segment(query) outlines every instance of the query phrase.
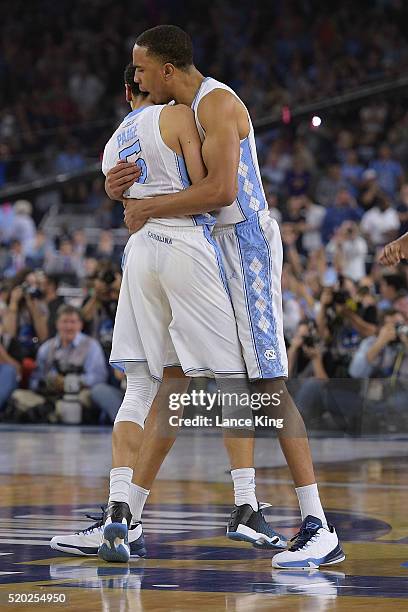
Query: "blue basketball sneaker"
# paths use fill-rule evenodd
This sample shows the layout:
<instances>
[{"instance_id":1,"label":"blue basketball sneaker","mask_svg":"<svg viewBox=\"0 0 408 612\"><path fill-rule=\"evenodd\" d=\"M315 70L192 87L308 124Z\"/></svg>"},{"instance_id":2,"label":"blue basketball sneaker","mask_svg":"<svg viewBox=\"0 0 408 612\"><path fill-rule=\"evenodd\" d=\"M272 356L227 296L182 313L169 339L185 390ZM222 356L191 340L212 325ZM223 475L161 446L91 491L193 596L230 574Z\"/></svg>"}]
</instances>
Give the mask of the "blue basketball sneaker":
<instances>
[{"instance_id":1,"label":"blue basketball sneaker","mask_svg":"<svg viewBox=\"0 0 408 612\"><path fill-rule=\"evenodd\" d=\"M331 525L324 527L320 519L309 515L304 520L298 533L291 539L287 550L277 554L272 558L272 567L284 569L306 569L317 568L322 565L331 565L339 563L345 559L345 555L341 547L334 527Z\"/></svg>"},{"instance_id":2,"label":"blue basketball sneaker","mask_svg":"<svg viewBox=\"0 0 408 612\"><path fill-rule=\"evenodd\" d=\"M98 554L98 549L101 543L103 528L103 514L106 508L101 505L102 515L96 516L86 514L87 518L96 521L87 528L74 533L59 535L53 537L50 542L51 548L69 554L81 556L93 556ZM142 526L141 522L131 523L128 533L128 538L130 550L130 556L135 557L144 558L147 554Z\"/></svg>"},{"instance_id":3,"label":"blue basketball sneaker","mask_svg":"<svg viewBox=\"0 0 408 612\"><path fill-rule=\"evenodd\" d=\"M245 504L237 506L235 504L228 524L226 534L229 539L250 542L257 548L280 549L286 548L287 544L287 539L282 535L276 532L264 518L262 510L272 505L265 503L259 503L258 511L254 511L251 505Z\"/></svg>"}]
</instances>

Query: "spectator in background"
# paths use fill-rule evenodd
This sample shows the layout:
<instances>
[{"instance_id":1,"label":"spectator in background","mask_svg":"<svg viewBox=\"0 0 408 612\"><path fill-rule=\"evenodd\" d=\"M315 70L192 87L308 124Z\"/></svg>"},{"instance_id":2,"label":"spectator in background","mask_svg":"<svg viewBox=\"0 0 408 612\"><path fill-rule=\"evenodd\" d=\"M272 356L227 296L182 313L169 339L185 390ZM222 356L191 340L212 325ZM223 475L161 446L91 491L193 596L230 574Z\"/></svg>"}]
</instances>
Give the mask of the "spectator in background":
<instances>
[{"instance_id":1,"label":"spectator in background","mask_svg":"<svg viewBox=\"0 0 408 612\"><path fill-rule=\"evenodd\" d=\"M326 251L331 258L335 263L335 267L344 276L357 282L366 275L366 258L368 251L367 241L362 237L358 224L354 222L346 221L338 228L326 247Z\"/></svg>"},{"instance_id":2,"label":"spectator in background","mask_svg":"<svg viewBox=\"0 0 408 612\"><path fill-rule=\"evenodd\" d=\"M5 259L2 265L4 276L7 278L12 278L27 267L26 256L25 256L22 243L18 239L13 239L11 242L8 254Z\"/></svg>"},{"instance_id":3,"label":"spectator in background","mask_svg":"<svg viewBox=\"0 0 408 612\"><path fill-rule=\"evenodd\" d=\"M316 187L316 200L318 204L327 207L332 206L336 199L339 192L342 191L347 190L347 181L342 176L342 172L340 164L334 163L329 166L327 172L319 180Z\"/></svg>"},{"instance_id":4,"label":"spectator in background","mask_svg":"<svg viewBox=\"0 0 408 612\"><path fill-rule=\"evenodd\" d=\"M111 230L101 230L99 234L99 239L95 249L91 251L92 256L99 260L109 261L115 264L120 264L121 258L121 253L115 245L113 235Z\"/></svg>"},{"instance_id":5,"label":"spectator in background","mask_svg":"<svg viewBox=\"0 0 408 612\"><path fill-rule=\"evenodd\" d=\"M126 377L124 372L114 369L114 374L112 382L116 384L100 383L94 386L91 391L91 398L93 403L99 410L101 414L101 420L108 420L109 423L114 423L115 418L123 400L126 388Z\"/></svg>"},{"instance_id":6,"label":"spectator in background","mask_svg":"<svg viewBox=\"0 0 408 612\"><path fill-rule=\"evenodd\" d=\"M27 265L34 269L39 268L43 268L46 260L52 250L52 247L44 231L39 228L36 233L35 237L31 245L27 251Z\"/></svg>"},{"instance_id":7,"label":"spectator in background","mask_svg":"<svg viewBox=\"0 0 408 612\"><path fill-rule=\"evenodd\" d=\"M284 189L284 185L286 174L289 169L291 164L291 160L289 155L281 151L281 146L279 142L274 142L271 147L266 157L265 163L262 167L262 174L270 183L275 193L280 194Z\"/></svg>"},{"instance_id":8,"label":"spectator in background","mask_svg":"<svg viewBox=\"0 0 408 612\"><path fill-rule=\"evenodd\" d=\"M62 305L58 311L57 318L57 335L46 342L40 347L37 357L37 366L30 379L30 389L38 395L38 402L48 400L54 403L63 396L68 374L76 374L79 378L79 400L83 408L89 408L91 404L90 397L90 389L95 385L107 380L107 369L103 352L98 342L82 333L82 323L79 311L74 307L67 305ZM19 391L19 399L24 392Z\"/></svg>"},{"instance_id":9,"label":"spectator in background","mask_svg":"<svg viewBox=\"0 0 408 612\"><path fill-rule=\"evenodd\" d=\"M349 149L346 154L345 161L342 165L341 170L341 174L342 178L346 181L348 189L355 198L358 196L360 189L364 168L359 162L357 152L353 149Z\"/></svg>"},{"instance_id":10,"label":"spectator in background","mask_svg":"<svg viewBox=\"0 0 408 612\"><path fill-rule=\"evenodd\" d=\"M3 326L3 318L5 311L4 306L0 311L0 415L6 407L6 404L12 393L16 389L21 371L21 368L19 360L21 357L18 344L14 339L9 337L4 331Z\"/></svg>"},{"instance_id":11,"label":"spectator in background","mask_svg":"<svg viewBox=\"0 0 408 612\"><path fill-rule=\"evenodd\" d=\"M327 244L334 234L337 228L341 226L346 221L353 221L359 223L362 217L363 212L357 205L355 200L349 191L343 188L338 191L334 201L334 205L328 207L322 225L321 230L322 240L324 244Z\"/></svg>"},{"instance_id":12,"label":"spectator in background","mask_svg":"<svg viewBox=\"0 0 408 612\"><path fill-rule=\"evenodd\" d=\"M34 242L36 234L36 227L32 217L32 206L30 202L26 200L17 200L14 205L14 217L11 235L11 238L20 241L22 245L24 253L27 253Z\"/></svg>"},{"instance_id":13,"label":"spectator in background","mask_svg":"<svg viewBox=\"0 0 408 612\"><path fill-rule=\"evenodd\" d=\"M302 250L308 255L313 252L318 250L322 246L321 233L321 229L324 218L326 214L326 210L324 207L314 203L305 193L302 197L304 216L304 225L301 229L302 235Z\"/></svg>"},{"instance_id":14,"label":"spectator in background","mask_svg":"<svg viewBox=\"0 0 408 612\"><path fill-rule=\"evenodd\" d=\"M302 158L296 155L293 159L292 167L287 171L285 179L285 187L288 196L298 196L306 194L309 190L311 179L311 174L306 168Z\"/></svg>"},{"instance_id":15,"label":"spectator in background","mask_svg":"<svg viewBox=\"0 0 408 612\"><path fill-rule=\"evenodd\" d=\"M93 286L90 291L90 295L85 301L81 310L86 332L100 342L108 359L110 354L114 323L116 313L121 281L121 276L117 269L110 264L100 263L98 267L97 275L93 282Z\"/></svg>"},{"instance_id":16,"label":"spectator in background","mask_svg":"<svg viewBox=\"0 0 408 612\"><path fill-rule=\"evenodd\" d=\"M378 154L378 158L373 161L369 166L376 171L379 184L382 190L386 192L390 197L394 197L402 184L403 174L401 164L392 157L392 152L390 146L387 144L382 144L379 149Z\"/></svg>"},{"instance_id":17,"label":"spectator in background","mask_svg":"<svg viewBox=\"0 0 408 612\"><path fill-rule=\"evenodd\" d=\"M58 295L57 291L59 286L59 277L57 276L41 274L41 283L40 285L44 295L48 310L48 337L52 337L56 335L57 331L56 326L57 314L60 307L65 303L63 297Z\"/></svg>"},{"instance_id":18,"label":"spectator in background","mask_svg":"<svg viewBox=\"0 0 408 612\"><path fill-rule=\"evenodd\" d=\"M383 313L382 325L378 334L364 339L353 357L350 366L350 374L353 378L362 379L381 379L376 381L370 380L366 393L368 414L372 413L377 422L379 417L386 421L386 427L390 427L394 419L397 430L403 429L408 420L406 412L407 404L408 376L408 327L402 314L391 309ZM378 422L374 425L378 427Z\"/></svg>"},{"instance_id":19,"label":"spectator in background","mask_svg":"<svg viewBox=\"0 0 408 612\"><path fill-rule=\"evenodd\" d=\"M408 183L406 183L401 186L400 193L398 204L396 209L398 213L400 224L399 233L402 235L408 232Z\"/></svg>"},{"instance_id":20,"label":"spectator in background","mask_svg":"<svg viewBox=\"0 0 408 612\"><path fill-rule=\"evenodd\" d=\"M363 172L362 176L361 189L359 196L359 203L362 208L366 211L372 208L375 204L378 195L381 191L377 179L377 174L375 170L372 169L368 169Z\"/></svg>"},{"instance_id":21,"label":"spectator in background","mask_svg":"<svg viewBox=\"0 0 408 612\"><path fill-rule=\"evenodd\" d=\"M48 326L47 321L48 315L48 311L44 296L41 292L34 274L31 270L26 270L14 278L14 287L11 291L8 307L3 317L4 331L10 338L18 341L21 348L22 358L27 358L34 359L38 348L39 344L46 341L48 337Z\"/></svg>"},{"instance_id":22,"label":"spectator in background","mask_svg":"<svg viewBox=\"0 0 408 612\"><path fill-rule=\"evenodd\" d=\"M85 167L86 163L82 153L81 153L78 142L75 139L71 138L65 144L62 151L57 156L55 162L55 170L57 174L66 174L79 171Z\"/></svg>"},{"instance_id":23,"label":"spectator in background","mask_svg":"<svg viewBox=\"0 0 408 612\"><path fill-rule=\"evenodd\" d=\"M82 229L78 229L73 232L72 236L72 240L73 250L74 254L80 258L85 257L87 250L87 237L85 231Z\"/></svg>"},{"instance_id":24,"label":"spectator in background","mask_svg":"<svg viewBox=\"0 0 408 612\"><path fill-rule=\"evenodd\" d=\"M285 337L292 338L295 333L303 314L295 292L294 281L295 280L292 272L290 264L286 264L283 266L282 279L282 292L283 314L283 320L285 332Z\"/></svg>"},{"instance_id":25,"label":"spectator in background","mask_svg":"<svg viewBox=\"0 0 408 612\"><path fill-rule=\"evenodd\" d=\"M85 62L81 61L76 63L73 68L72 75L69 80L68 88L72 99L76 102L78 108L82 114L87 114L96 107L105 89L103 82L99 78L94 71L88 71Z\"/></svg>"},{"instance_id":26,"label":"spectator in background","mask_svg":"<svg viewBox=\"0 0 408 612\"><path fill-rule=\"evenodd\" d=\"M395 301L406 293L407 289L407 281L405 277L400 274L389 273L382 276L379 286L381 299L378 305L381 310L388 310L393 309Z\"/></svg>"},{"instance_id":27,"label":"spectator in background","mask_svg":"<svg viewBox=\"0 0 408 612\"><path fill-rule=\"evenodd\" d=\"M49 255L45 265L45 271L47 275L57 275L64 278L72 282L78 283L78 280L84 276L84 267L83 258L74 252L74 246L71 240L68 236L61 237L59 248L56 252Z\"/></svg>"},{"instance_id":28,"label":"spectator in background","mask_svg":"<svg viewBox=\"0 0 408 612\"><path fill-rule=\"evenodd\" d=\"M379 247L383 246L396 238L400 225L400 221L396 210L392 208L389 196L385 193L381 192L377 196L374 202L374 206L363 215L361 222L361 229L367 240L370 247L374 250Z\"/></svg>"}]
</instances>

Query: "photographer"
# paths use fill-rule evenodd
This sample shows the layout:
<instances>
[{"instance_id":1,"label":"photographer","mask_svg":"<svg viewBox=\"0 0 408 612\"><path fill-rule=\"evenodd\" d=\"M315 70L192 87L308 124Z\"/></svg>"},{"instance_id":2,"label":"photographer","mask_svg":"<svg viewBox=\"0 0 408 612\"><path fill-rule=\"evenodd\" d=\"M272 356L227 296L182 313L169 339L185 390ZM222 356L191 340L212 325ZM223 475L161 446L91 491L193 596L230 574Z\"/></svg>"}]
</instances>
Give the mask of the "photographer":
<instances>
[{"instance_id":1,"label":"photographer","mask_svg":"<svg viewBox=\"0 0 408 612\"><path fill-rule=\"evenodd\" d=\"M408 421L405 416L406 412L408 395L408 327L402 314L394 310L388 310L383 313L382 325L378 334L363 340L350 365L350 374L353 378L376 379L370 381L365 396L372 415L383 419L387 418L387 425L391 424L390 411L395 411L398 415L397 421L401 426L401 416Z\"/></svg>"},{"instance_id":2,"label":"photographer","mask_svg":"<svg viewBox=\"0 0 408 612\"><path fill-rule=\"evenodd\" d=\"M81 333L82 323L79 311L71 305L64 305L59 308L57 318L57 335L46 342L40 347L37 357L37 366L31 378L30 383L31 392L22 390L17 391L13 394L13 398L20 409L37 407L47 403L57 406L58 417L64 422L75 422L69 412L71 402L72 410L78 412L78 403L82 409L88 409L88 416L85 411L83 421L88 420L91 405L90 396L90 389L98 383L105 382L107 378L107 369L103 352L101 347L97 341ZM57 405L60 399L64 399L65 404Z\"/></svg>"},{"instance_id":3,"label":"photographer","mask_svg":"<svg viewBox=\"0 0 408 612\"><path fill-rule=\"evenodd\" d=\"M8 307L4 316L4 331L9 337L14 338L18 341L22 349L22 358L30 358L34 360L39 344L47 340L48 336L48 322L47 324L48 310L43 293L39 287L35 274L29 270L25 270L14 278L14 287L11 291Z\"/></svg>"},{"instance_id":4,"label":"photographer","mask_svg":"<svg viewBox=\"0 0 408 612\"><path fill-rule=\"evenodd\" d=\"M87 298L82 307L81 314L84 321L84 328L85 332L100 342L108 359L110 353L114 323L117 307L121 281L121 276L117 269L110 264L102 263L98 268L97 274L93 281L93 286L90 290L90 297Z\"/></svg>"},{"instance_id":5,"label":"photographer","mask_svg":"<svg viewBox=\"0 0 408 612\"><path fill-rule=\"evenodd\" d=\"M377 335L369 337L362 341L360 346L354 356L350 365L350 375L354 378L386 378L392 376L408 376L408 328L401 313L394 310L388 310L383 313L383 323Z\"/></svg>"},{"instance_id":6,"label":"photographer","mask_svg":"<svg viewBox=\"0 0 408 612\"><path fill-rule=\"evenodd\" d=\"M0 310L0 414L2 413L10 396L17 386L21 368L19 361L20 357L18 343L14 340L3 333L3 323L2 318L6 309L2 308Z\"/></svg>"},{"instance_id":7,"label":"photographer","mask_svg":"<svg viewBox=\"0 0 408 612\"><path fill-rule=\"evenodd\" d=\"M293 338L288 351L288 357L289 377L301 377L303 378L313 376L320 379L327 379L328 377L324 365L324 355L322 354L316 325L313 320L303 320L300 323L296 333Z\"/></svg>"},{"instance_id":8,"label":"photographer","mask_svg":"<svg viewBox=\"0 0 408 612\"><path fill-rule=\"evenodd\" d=\"M296 401L308 426L313 429L353 431L355 424L355 414L358 414L358 396L352 386L355 387L355 383L350 384L348 380L330 378L336 375L337 364L331 352L331 347L322 343L318 335L316 325L313 320L304 320L300 324L296 334L293 339L288 352L289 371L290 379L288 383L292 392L296 397Z\"/></svg>"}]
</instances>

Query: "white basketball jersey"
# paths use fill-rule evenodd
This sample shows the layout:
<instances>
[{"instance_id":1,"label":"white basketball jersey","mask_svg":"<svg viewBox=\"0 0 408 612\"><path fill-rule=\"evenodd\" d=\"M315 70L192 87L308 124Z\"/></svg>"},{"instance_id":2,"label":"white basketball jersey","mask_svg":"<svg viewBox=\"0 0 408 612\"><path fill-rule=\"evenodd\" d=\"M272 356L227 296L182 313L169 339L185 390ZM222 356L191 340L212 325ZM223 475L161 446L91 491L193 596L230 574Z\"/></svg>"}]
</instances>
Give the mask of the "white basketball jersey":
<instances>
[{"instance_id":1,"label":"white basketball jersey","mask_svg":"<svg viewBox=\"0 0 408 612\"><path fill-rule=\"evenodd\" d=\"M253 127L249 113L242 101L231 88L211 77L207 77L203 81L191 105L195 115L196 124L202 141L205 137L205 132L199 121L198 114L198 108L201 100L214 89L225 89L234 95L241 103L247 111L250 129L248 136L240 142L240 159L238 171L238 192L236 200L229 206L224 207L213 213L216 218L217 225L232 224L246 220L258 212L268 208L267 202L262 184L258 161Z\"/></svg>"},{"instance_id":2,"label":"white basketball jersey","mask_svg":"<svg viewBox=\"0 0 408 612\"><path fill-rule=\"evenodd\" d=\"M165 144L161 136L159 125L160 114L165 105L156 105L143 107L133 111L127 115L105 146L102 163L102 170L105 175L120 159L136 163L142 171L140 178L123 195L128 198L142 199L181 191L191 185L184 159ZM207 213L190 216L168 217L154 220L156 222L176 226L213 225L215 221L214 217Z\"/></svg>"}]
</instances>

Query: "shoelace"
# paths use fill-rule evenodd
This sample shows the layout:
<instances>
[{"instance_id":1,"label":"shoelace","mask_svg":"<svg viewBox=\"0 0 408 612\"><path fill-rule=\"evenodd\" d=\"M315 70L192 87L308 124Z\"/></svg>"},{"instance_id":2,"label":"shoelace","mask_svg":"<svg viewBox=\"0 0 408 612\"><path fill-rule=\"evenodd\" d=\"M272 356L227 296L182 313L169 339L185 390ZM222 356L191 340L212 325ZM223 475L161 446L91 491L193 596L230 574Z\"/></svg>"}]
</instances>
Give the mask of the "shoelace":
<instances>
[{"instance_id":1,"label":"shoelace","mask_svg":"<svg viewBox=\"0 0 408 612\"><path fill-rule=\"evenodd\" d=\"M308 529L304 528L299 531L292 539L293 545L292 542L288 550L295 551L301 549L307 545L317 533L316 530Z\"/></svg>"},{"instance_id":2,"label":"shoelace","mask_svg":"<svg viewBox=\"0 0 408 612\"><path fill-rule=\"evenodd\" d=\"M83 530L81 530L77 532L74 533L77 535L81 535L81 534L85 535L93 530L98 528L102 526L103 524L103 518L105 510L105 506L100 506L102 511L101 515L95 516L87 514L85 516L90 519L96 522L90 526Z\"/></svg>"}]
</instances>

